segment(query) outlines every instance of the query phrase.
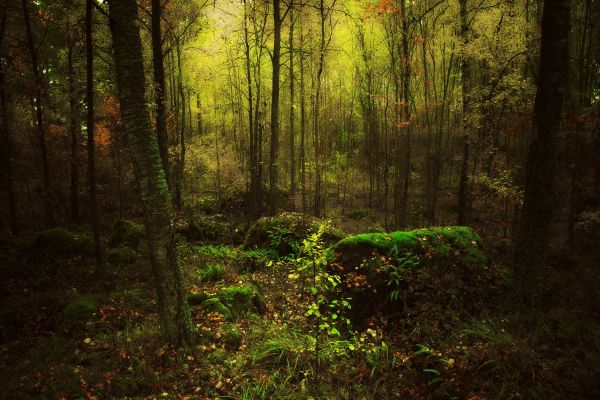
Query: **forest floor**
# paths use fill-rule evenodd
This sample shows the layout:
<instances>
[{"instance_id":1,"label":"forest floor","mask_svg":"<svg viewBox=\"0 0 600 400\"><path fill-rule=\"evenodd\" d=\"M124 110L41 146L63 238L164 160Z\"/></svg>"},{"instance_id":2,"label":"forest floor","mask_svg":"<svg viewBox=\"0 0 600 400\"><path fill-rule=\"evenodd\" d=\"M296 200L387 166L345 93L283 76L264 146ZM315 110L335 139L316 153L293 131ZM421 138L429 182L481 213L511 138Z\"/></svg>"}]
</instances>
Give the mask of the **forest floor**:
<instances>
[{"instance_id":1,"label":"forest floor","mask_svg":"<svg viewBox=\"0 0 600 400\"><path fill-rule=\"evenodd\" d=\"M23 242L1 241L0 346L0 399L103 399L107 398L218 399L584 399L600 398L600 312L598 296L598 275L591 266L565 258L555 262L547 279L552 299L545 310L525 314L512 309L506 292L489 301L492 306L472 319L455 315L444 316L443 327L438 316L421 313L418 319L396 323L381 316L339 335L315 334L315 323L306 315L312 300L310 283L297 276L295 266L276 260L264 260L252 269L239 263L249 250L230 245L194 243L178 238L179 257L187 278L189 295L205 306L193 306L193 321L199 333L198 344L184 349L161 345L150 265L143 256L130 265L109 265L98 275L94 270L93 258L76 255L67 257L32 251ZM258 296L231 313L209 306L202 294L227 293ZM65 307L83 294L83 312L88 305L93 311L89 318L66 318ZM503 266L496 266L506 276Z\"/></svg>"}]
</instances>

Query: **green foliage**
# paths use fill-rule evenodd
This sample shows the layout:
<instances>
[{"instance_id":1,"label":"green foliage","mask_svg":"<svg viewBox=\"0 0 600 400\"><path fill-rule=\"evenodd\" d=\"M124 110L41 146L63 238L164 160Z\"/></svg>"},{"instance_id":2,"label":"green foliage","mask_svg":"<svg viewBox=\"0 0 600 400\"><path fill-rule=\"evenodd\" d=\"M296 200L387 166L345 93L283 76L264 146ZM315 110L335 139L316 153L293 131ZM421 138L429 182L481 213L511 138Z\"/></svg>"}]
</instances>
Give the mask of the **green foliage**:
<instances>
[{"instance_id":1,"label":"green foliage","mask_svg":"<svg viewBox=\"0 0 600 400\"><path fill-rule=\"evenodd\" d=\"M226 346L232 349L237 349L240 345L242 341L242 334L238 328L234 325L230 323L226 323L222 328L223 332L223 340Z\"/></svg>"},{"instance_id":2,"label":"green foliage","mask_svg":"<svg viewBox=\"0 0 600 400\"><path fill-rule=\"evenodd\" d=\"M228 307L222 303L219 297L211 297L201 303L202 307L212 312L220 313L226 320L232 320L234 316Z\"/></svg>"},{"instance_id":3,"label":"green foliage","mask_svg":"<svg viewBox=\"0 0 600 400\"><path fill-rule=\"evenodd\" d=\"M219 259L231 259L236 257L237 251L230 247L223 245L204 245L196 247L196 252L204 256Z\"/></svg>"},{"instance_id":4,"label":"green foliage","mask_svg":"<svg viewBox=\"0 0 600 400\"><path fill-rule=\"evenodd\" d=\"M134 250L129 247L120 247L122 248L113 249L110 251L107 258L108 262L114 265L122 265L134 263L137 258L137 254Z\"/></svg>"},{"instance_id":5,"label":"green foliage","mask_svg":"<svg viewBox=\"0 0 600 400\"><path fill-rule=\"evenodd\" d=\"M219 264L208 264L198 271L198 279L200 282L215 281L221 280L225 273L225 270L223 266Z\"/></svg>"},{"instance_id":6,"label":"green foliage","mask_svg":"<svg viewBox=\"0 0 600 400\"><path fill-rule=\"evenodd\" d=\"M225 229L223 225L212 220L204 218L206 219L195 219L189 222L187 229L184 232L185 236L190 240L195 241L215 241L224 238L226 235Z\"/></svg>"},{"instance_id":7,"label":"green foliage","mask_svg":"<svg viewBox=\"0 0 600 400\"><path fill-rule=\"evenodd\" d=\"M91 318L94 314L98 312L99 308L99 304L98 297L94 295L83 295L75 298L66 306L63 312L63 316L65 321L70 321L79 320L83 321Z\"/></svg>"}]
</instances>

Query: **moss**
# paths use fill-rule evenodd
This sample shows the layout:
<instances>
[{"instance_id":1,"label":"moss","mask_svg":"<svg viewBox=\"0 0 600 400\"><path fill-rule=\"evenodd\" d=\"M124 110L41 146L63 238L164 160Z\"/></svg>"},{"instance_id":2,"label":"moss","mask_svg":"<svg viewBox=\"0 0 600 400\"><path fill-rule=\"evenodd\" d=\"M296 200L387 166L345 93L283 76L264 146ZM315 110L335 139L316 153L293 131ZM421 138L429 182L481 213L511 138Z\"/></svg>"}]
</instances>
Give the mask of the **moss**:
<instances>
[{"instance_id":1,"label":"moss","mask_svg":"<svg viewBox=\"0 0 600 400\"><path fill-rule=\"evenodd\" d=\"M305 214L290 212L285 212L274 216L261 218L253 224L247 233L244 243L244 247L249 248L268 248L278 253L278 255L283 256L293 253L298 249L302 241L307 238L312 234L318 231L320 226L324 226L323 241L328 244L332 244L340 240L343 236L340 230L333 227L330 221L322 220Z\"/></svg>"},{"instance_id":2,"label":"moss","mask_svg":"<svg viewBox=\"0 0 600 400\"><path fill-rule=\"evenodd\" d=\"M188 224L187 228L183 232L188 240L197 241L213 241L220 240L227 236L225 227L221 224L208 219L195 219Z\"/></svg>"},{"instance_id":3,"label":"moss","mask_svg":"<svg viewBox=\"0 0 600 400\"><path fill-rule=\"evenodd\" d=\"M221 279L225 274L225 270L223 266L219 264L208 264L198 272L198 279L200 282L213 281L217 281Z\"/></svg>"},{"instance_id":4,"label":"moss","mask_svg":"<svg viewBox=\"0 0 600 400\"><path fill-rule=\"evenodd\" d=\"M99 306L98 297L94 295L83 295L77 297L70 302L65 308L63 312L64 321L83 320L87 320L91 318L94 314L98 312Z\"/></svg>"},{"instance_id":5,"label":"moss","mask_svg":"<svg viewBox=\"0 0 600 400\"><path fill-rule=\"evenodd\" d=\"M225 305L229 307L234 315L238 316L247 312L256 312L260 314L264 313L265 307L264 300L256 288L249 286L229 286L220 290L217 295Z\"/></svg>"},{"instance_id":6,"label":"moss","mask_svg":"<svg viewBox=\"0 0 600 400\"><path fill-rule=\"evenodd\" d=\"M208 294L201 292L200 293L196 293L188 295L187 297L187 301L189 305L193 306L200 305L210 297Z\"/></svg>"},{"instance_id":7,"label":"moss","mask_svg":"<svg viewBox=\"0 0 600 400\"><path fill-rule=\"evenodd\" d=\"M212 297L202 302L202 307L211 311L216 312L220 314L227 320L233 320L233 315L229 308L221 302L220 298L216 297Z\"/></svg>"},{"instance_id":8,"label":"moss","mask_svg":"<svg viewBox=\"0 0 600 400\"><path fill-rule=\"evenodd\" d=\"M89 255L93 254L93 241L86 235L77 234L62 228L55 228L41 232L37 235L31 245L32 248L56 255L75 255L82 254Z\"/></svg>"},{"instance_id":9,"label":"moss","mask_svg":"<svg viewBox=\"0 0 600 400\"><path fill-rule=\"evenodd\" d=\"M119 247L126 246L139 251L143 251L145 246L148 246L145 239L146 235L143 226L132 221L124 219L120 219L113 224L109 241L109 245L112 247Z\"/></svg>"},{"instance_id":10,"label":"moss","mask_svg":"<svg viewBox=\"0 0 600 400\"><path fill-rule=\"evenodd\" d=\"M228 323L223 326L223 341L228 348L236 349L240 346L242 339L242 335L239 329L235 325Z\"/></svg>"},{"instance_id":11,"label":"moss","mask_svg":"<svg viewBox=\"0 0 600 400\"><path fill-rule=\"evenodd\" d=\"M111 250L108 255L108 260L111 264L118 265L122 265L134 263L137 258L137 253L132 249L128 247L122 247L120 248Z\"/></svg>"},{"instance_id":12,"label":"moss","mask_svg":"<svg viewBox=\"0 0 600 400\"><path fill-rule=\"evenodd\" d=\"M376 249L387 256L396 256L406 253L420 253L427 248L432 249L435 257L447 257L452 249L458 250L463 262L471 264L476 263L486 264L490 261L488 256L481 249L481 239L470 227L456 226L454 227L442 227L423 229L418 229L410 231L398 231L390 233L367 233L347 237L338 242L334 247L335 251L344 252L352 249L365 248Z\"/></svg>"}]
</instances>

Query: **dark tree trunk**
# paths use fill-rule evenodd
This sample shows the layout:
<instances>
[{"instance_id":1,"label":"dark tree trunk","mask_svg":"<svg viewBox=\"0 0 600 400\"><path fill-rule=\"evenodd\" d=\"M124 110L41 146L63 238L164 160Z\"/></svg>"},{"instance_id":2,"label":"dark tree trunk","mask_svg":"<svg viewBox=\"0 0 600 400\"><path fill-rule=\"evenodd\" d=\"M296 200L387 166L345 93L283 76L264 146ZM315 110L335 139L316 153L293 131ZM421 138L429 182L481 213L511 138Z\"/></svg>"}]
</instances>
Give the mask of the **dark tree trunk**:
<instances>
[{"instance_id":1,"label":"dark tree trunk","mask_svg":"<svg viewBox=\"0 0 600 400\"><path fill-rule=\"evenodd\" d=\"M525 174L525 189L522 216L516 238L515 251L515 266L514 275L518 298L526 305L539 305L542 283L545 276L545 261L549 241L553 209L558 142L564 100L568 82L569 56L570 0L546 0L543 13L540 62L534 113L534 137L529 149Z\"/></svg>"},{"instance_id":2,"label":"dark tree trunk","mask_svg":"<svg viewBox=\"0 0 600 400\"><path fill-rule=\"evenodd\" d=\"M93 63L94 59L93 50L92 24L93 0L86 0L85 30L86 42L86 79L87 85L86 89L87 119L86 123L87 127L88 172L88 184L91 227L93 235L96 264L98 271L102 263L102 252L100 239L97 209L97 198L95 172L95 151L94 128L94 86Z\"/></svg>"},{"instance_id":3,"label":"dark tree trunk","mask_svg":"<svg viewBox=\"0 0 600 400\"><path fill-rule=\"evenodd\" d=\"M307 212L306 178L306 117L305 85L305 79L304 58L301 54L300 59L300 107L301 119L300 123L301 127L300 146L300 166L301 170L300 179L302 203L302 209L303 213ZM304 49L304 35L301 25L300 30L300 45L302 52Z\"/></svg>"},{"instance_id":4,"label":"dark tree trunk","mask_svg":"<svg viewBox=\"0 0 600 400\"><path fill-rule=\"evenodd\" d=\"M13 234L18 234L17 216L14 189L14 176L13 153L12 139L10 133L7 98L5 84L5 73L4 64L0 64L0 157L0 174L3 178L6 189L9 216L8 227ZM2 11L0 26L0 57L4 57L5 50L3 46L6 29L7 16L6 7Z\"/></svg>"},{"instance_id":5,"label":"dark tree trunk","mask_svg":"<svg viewBox=\"0 0 600 400\"><path fill-rule=\"evenodd\" d=\"M274 41L274 45L272 57L272 82L271 125L270 162L269 166L270 180L269 210L272 215L276 213L277 209L278 201L279 168L278 164L279 152L279 107L280 85L280 58L281 36L281 28L282 22L280 12L280 0L273 0Z\"/></svg>"},{"instance_id":6,"label":"dark tree trunk","mask_svg":"<svg viewBox=\"0 0 600 400\"><path fill-rule=\"evenodd\" d=\"M296 178L297 172L295 136L295 106L294 102L295 98L295 87L294 64L294 29L293 8L290 12L289 44L290 58L289 72L290 76L290 157L290 195L292 203L293 204L297 188L297 182Z\"/></svg>"},{"instance_id":7,"label":"dark tree trunk","mask_svg":"<svg viewBox=\"0 0 600 400\"><path fill-rule=\"evenodd\" d=\"M69 104L69 114L70 124L69 128L71 141L70 156L70 202L71 220L76 223L79 219L79 133L79 108L77 99L74 63L74 50L76 43L76 39L69 36L68 41L67 55L68 65L68 82ZM69 35L73 34L69 31Z\"/></svg>"},{"instance_id":8,"label":"dark tree trunk","mask_svg":"<svg viewBox=\"0 0 600 400\"><path fill-rule=\"evenodd\" d=\"M43 82L39 72L39 67L31 25L28 7L27 0L22 0L21 2L26 31L27 45L30 54L32 71L35 85L34 103L36 114L36 119L37 133L42 160L43 185L44 193L43 199L45 216L45 223L46 227L51 227L54 223L54 216L51 204L51 180L47 152L46 139L46 135L43 118L43 103L42 99L43 87Z\"/></svg>"},{"instance_id":9,"label":"dark tree trunk","mask_svg":"<svg viewBox=\"0 0 600 400\"><path fill-rule=\"evenodd\" d=\"M126 136L134 166L135 174L144 214L146 234L149 244L149 256L153 271L158 300L160 325L163 339L171 344L185 344L192 342L193 334L190 311L187 304L184 291L182 271L176 260L174 233L174 220L171 199L160 155L156 136L152 130L145 98L145 82L142 49L137 17L137 5L135 0L109 0L110 26L112 34L121 112Z\"/></svg>"},{"instance_id":10,"label":"dark tree trunk","mask_svg":"<svg viewBox=\"0 0 600 400\"><path fill-rule=\"evenodd\" d=\"M152 0L152 44L153 70L156 110L156 124L158 144L163 167L168 183L169 181L168 139L166 121L165 95L166 89L161 29L161 0Z\"/></svg>"}]
</instances>

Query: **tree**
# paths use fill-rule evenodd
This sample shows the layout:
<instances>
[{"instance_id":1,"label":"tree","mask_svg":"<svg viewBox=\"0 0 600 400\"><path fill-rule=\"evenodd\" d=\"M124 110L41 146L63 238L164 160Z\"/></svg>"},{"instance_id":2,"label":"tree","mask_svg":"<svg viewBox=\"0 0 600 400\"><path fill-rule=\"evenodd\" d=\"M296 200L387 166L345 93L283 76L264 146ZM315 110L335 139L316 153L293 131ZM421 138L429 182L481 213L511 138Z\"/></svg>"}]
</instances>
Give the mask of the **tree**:
<instances>
[{"instance_id":1,"label":"tree","mask_svg":"<svg viewBox=\"0 0 600 400\"><path fill-rule=\"evenodd\" d=\"M186 302L183 285L182 271L176 260L173 213L170 193L160 155L156 135L152 132L149 114L145 100L145 81L141 41L137 17L137 5L135 0L109 0L110 28L112 35L119 97L124 130L133 162L135 174L144 214L146 234L149 244L149 257L153 269L154 281L158 299L159 317L163 339L171 344L186 344L192 342L193 334L190 312Z\"/></svg>"},{"instance_id":2,"label":"tree","mask_svg":"<svg viewBox=\"0 0 600 400\"><path fill-rule=\"evenodd\" d=\"M278 184L279 168L278 164L279 152L279 106L280 84L281 31L282 21L280 6L280 0L273 0L274 46L272 56L272 86L271 109L271 137L269 173L270 173L270 185L269 210L271 214L275 214L277 210L278 198Z\"/></svg>"},{"instance_id":3,"label":"tree","mask_svg":"<svg viewBox=\"0 0 600 400\"><path fill-rule=\"evenodd\" d=\"M534 110L534 136L528 152L525 176L525 189L521 223L517 234L515 246L515 263L514 272L517 294L526 306L532 305L539 301L541 283L545 275L545 265L548 243L551 236L550 230L552 221L557 159L558 141L568 76L569 58L570 0L546 0L544 4L539 72Z\"/></svg>"},{"instance_id":4,"label":"tree","mask_svg":"<svg viewBox=\"0 0 600 400\"><path fill-rule=\"evenodd\" d=\"M97 268L99 269L103 262L98 220L97 209L96 173L95 162L94 118L94 62L92 28L93 6L93 0L86 0L85 28L86 48L86 85L87 121L86 119L87 133L88 167L88 185L91 227L94 240L94 250Z\"/></svg>"}]
</instances>

